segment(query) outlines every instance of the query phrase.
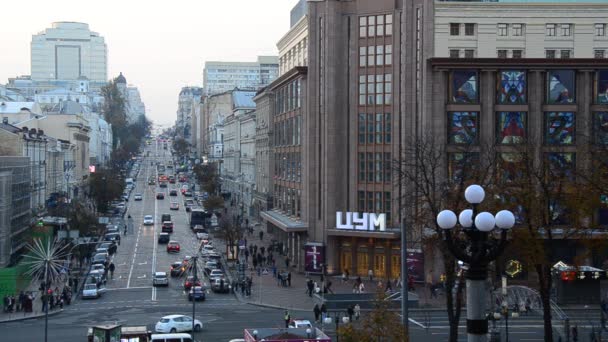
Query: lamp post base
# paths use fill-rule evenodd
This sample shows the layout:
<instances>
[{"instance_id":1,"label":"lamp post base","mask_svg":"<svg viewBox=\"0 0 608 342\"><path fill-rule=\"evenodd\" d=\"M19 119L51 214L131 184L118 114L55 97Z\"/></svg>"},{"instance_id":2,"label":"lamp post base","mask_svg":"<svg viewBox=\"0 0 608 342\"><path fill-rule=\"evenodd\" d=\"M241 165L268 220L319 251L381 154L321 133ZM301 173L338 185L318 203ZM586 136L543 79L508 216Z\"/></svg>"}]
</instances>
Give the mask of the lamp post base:
<instances>
[{"instance_id":1,"label":"lamp post base","mask_svg":"<svg viewBox=\"0 0 608 342\"><path fill-rule=\"evenodd\" d=\"M485 280L471 279L466 279L467 301L467 342L487 342L488 324L486 316L486 311L485 290L486 282Z\"/></svg>"}]
</instances>

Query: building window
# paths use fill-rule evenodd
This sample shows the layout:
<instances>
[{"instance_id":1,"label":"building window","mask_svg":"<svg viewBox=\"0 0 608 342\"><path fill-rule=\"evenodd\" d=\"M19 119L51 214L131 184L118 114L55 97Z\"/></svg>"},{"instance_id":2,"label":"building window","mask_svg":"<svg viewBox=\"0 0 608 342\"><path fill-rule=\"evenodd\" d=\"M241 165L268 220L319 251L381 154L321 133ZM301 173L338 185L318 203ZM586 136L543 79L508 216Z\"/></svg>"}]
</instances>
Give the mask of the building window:
<instances>
[{"instance_id":1,"label":"building window","mask_svg":"<svg viewBox=\"0 0 608 342\"><path fill-rule=\"evenodd\" d=\"M549 104L571 104L575 102L575 85L576 73L572 70L552 70L547 72L547 89L548 93L547 96Z\"/></svg>"},{"instance_id":2,"label":"building window","mask_svg":"<svg viewBox=\"0 0 608 342\"><path fill-rule=\"evenodd\" d=\"M391 176L392 164L391 153L384 153L384 182L390 184L391 182Z\"/></svg>"},{"instance_id":3,"label":"building window","mask_svg":"<svg viewBox=\"0 0 608 342\"><path fill-rule=\"evenodd\" d=\"M465 175L473 179L473 174L475 170L475 166L478 165L479 157L479 153L448 153L448 176L451 181L455 183L459 183L465 180Z\"/></svg>"},{"instance_id":4,"label":"building window","mask_svg":"<svg viewBox=\"0 0 608 342\"><path fill-rule=\"evenodd\" d=\"M508 24L500 23L499 23L497 27L497 35L500 36L507 36L508 34Z\"/></svg>"},{"instance_id":5,"label":"building window","mask_svg":"<svg viewBox=\"0 0 608 342\"><path fill-rule=\"evenodd\" d=\"M508 50L506 50L500 49L502 50L497 50L497 57L500 58L507 58L507 54Z\"/></svg>"},{"instance_id":6,"label":"building window","mask_svg":"<svg viewBox=\"0 0 608 342\"><path fill-rule=\"evenodd\" d=\"M512 50L512 58L519 59L517 58L522 58L523 56L523 50Z\"/></svg>"},{"instance_id":7,"label":"building window","mask_svg":"<svg viewBox=\"0 0 608 342\"><path fill-rule=\"evenodd\" d=\"M523 36L523 24L513 24L512 26L512 30L513 36Z\"/></svg>"},{"instance_id":8,"label":"building window","mask_svg":"<svg viewBox=\"0 0 608 342\"><path fill-rule=\"evenodd\" d=\"M386 36L390 36L392 35L393 27L393 18L392 14L387 14L385 18L385 20L386 26L384 31Z\"/></svg>"},{"instance_id":9,"label":"building window","mask_svg":"<svg viewBox=\"0 0 608 342\"><path fill-rule=\"evenodd\" d=\"M376 16L376 34L379 36L384 36L384 15L380 15Z\"/></svg>"},{"instance_id":10,"label":"building window","mask_svg":"<svg viewBox=\"0 0 608 342\"><path fill-rule=\"evenodd\" d=\"M369 46L367 47L368 51L368 66L374 66L375 64L375 47L373 46Z\"/></svg>"},{"instance_id":11,"label":"building window","mask_svg":"<svg viewBox=\"0 0 608 342\"><path fill-rule=\"evenodd\" d=\"M392 127L391 122L391 113L382 113L370 114L360 113L358 117L358 144L391 144L391 131Z\"/></svg>"},{"instance_id":12,"label":"building window","mask_svg":"<svg viewBox=\"0 0 608 342\"><path fill-rule=\"evenodd\" d=\"M523 165L523 155L520 153L499 153L497 157L498 165L498 175L500 183L511 183L523 176L522 172L524 169L525 165Z\"/></svg>"},{"instance_id":13,"label":"building window","mask_svg":"<svg viewBox=\"0 0 608 342\"><path fill-rule=\"evenodd\" d=\"M595 36L605 36L606 34L606 24L595 24Z\"/></svg>"},{"instance_id":14,"label":"building window","mask_svg":"<svg viewBox=\"0 0 608 342\"><path fill-rule=\"evenodd\" d=\"M359 78L359 105L365 105L366 103L366 80L367 76L365 75L360 75Z\"/></svg>"},{"instance_id":15,"label":"building window","mask_svg":"<svg viewBox=\"0 0 608 342\"><path fill-rule=\"evenodd\" d=\"M561 31L561 35L564 36L571 36L571 29L572 25L570 24L561 24L560 27Z\"/></svg>"},{"instance_id":16,"label":"building window","mask_svg":"<svg viewBox=\"0 0 608 342\"><path fill-rule=\"evenodd\" d=\"M475 34L475 24L473 23L466 23L465 26L465 36L474 36Z\"/></svg>"},{"instance_id":17,"label":"building window","mask_svg":"<svg viewBox=\"0 0 608 342\"><path fill-rule=\"evenodd\" d=\"M385 57L384 59L385 65L391 65L392 63L392 45L385 45L384 51L385 53Z\"/></svg>"},{"instance_id":18,"label":"building window","mask_svg":"<svg viewBox=\"0 0 608 342\"><path fill-rule=\"evenodd\" d=\"M361 67L365 67L367 64L367 47L365 46L361 46L359 50L359 66Z\"/></svg>"},{"instance_id":19,"label":"building window","mask_svg":"<svg viewBox=\"0 0 608 342\"><path fill-rule=\"evenodd\" d=\"M571 50L560 50L560 58L564 59L568 59L571 58Z\"/></svg>"},{"instance_id":20,"label":"building window","mask_svg":"<svg viewBox=\"0 0 608 342\"><path fill-rule=\"evenodd\" d=\"M376 36L375 27L375 16L369 16L368 19L368 28L367 35L368 37L372 37Z\"/></svg>"},{"instance_id":21,"label":"building window","mask_svg":"<svg viewBox=\"0 0 608 342\"><path fill-rule=\"evenodd\" d=\"M527 90L526 72L522 70L508 70L499 72L498 95L497 99L499 104L525 104L527 100L526 98Z\"/></svg>"},{"instance_id":22,"label":"building window","mask_svg":"<svg viewBox=\"0 0 608 342\"><path fill-rule=\"evenodd\" d=\"M384 103L389 106L392 102L392 74L385 74L384 77Z\"/></svg>"},{"instance_id":23,"label":"building window","mask_svg":"<svg viewBox=\"0 0 608 342\"><path fill-rule=\"evenodd\" d=\"M460 56L460 50L456 49L450 49L449 52L450 58L459 58Z\"/></svg>"},{"instance_id":24,"label":"building window","mask_svg":"<svg viewBox=\"0 0 608 342\"><path fill-rule=\"evenodd\" d=\"M359 36L360 38L364 38L367 37L367 17L363 16L361 17L359 17Z\"/></svg>"},{"instance_id":25,"label":"building window","mask_svg":"<svg viewBox=\"0 0 608 342\"><path fill-rule=\"evenodd\" d=\"M519 144L523 142L526 136L526 112L497 112L497 141L501 144Z\"/></svg>"},{"instance_id":26,"label":"building window","mask_svg":"<svg viewBox=\"0 0 608 342\"><path fill-rule=\"evenodd\" d=\"M558 180L564 178L573 179L575 172L575 153L564 153L554 152L552 153L547 153L546 156L547 167L546 168L547 176L551 178L548 179L554 179Z\"/></svg>"},{"instance_id":27,"label":"building window","mask_svg":"<svg viewBox=\"0 0 608 342\"><path fill-rule=\"evenodd\" d=\"M459 36L460 34L460 23L450 23L450 35L453 36Z\"/></svg>"},{"instance_id":28,"label":"building window","mask_svg":"<svg viewBox=\"0 0 608 342\"><path fill-rule=\"evenodd\" d=\"M556 50L546 50L546 58L551 59L557 58L556 57Z\"/></svg>"},{"instance_id":29,"label":"building window","mask_svg":"<svg viewBox=\"0 0 608 342\"><path fill-rule=\"evenodd\" d=\"M458 70L451 73L451 85L450 89L452 102L457 103L478 103L477 71L473 70Z\"/></svg>"},{"instance_id":30,"label":"building window","mask_svg":"<svg viewBox=\"0 0 608 342\"><path fill-rule=\"evenodd\" d=\"M448 137L449 143L467 145L477 143L478 129L478 112L448 112Z\"/></svg>"},{"instance_id":31,"label":"building window","mask_svg":"<svg viewBox=\"0 0 608 342\"><path fill-rule=\"evenodd\" d=\"M594 112L593 115L593 126L595 139L595 143L599 145L608 145L608 112Z\"/></svg>"},{"instance_id":32,"label":"building window","mask_svg":"<svg viewBox=\"0 0 608 342\"><path fill-rule=\"evenodd\" d=\"M556 24L546 24L546 36L556 36Z\"/></svg>"},{"instance_id":33,"label":"building window","mask_svg":"<svg viewBox=\"0 0 608 342\"><path fill-rule=\"evenodd\" d=\"M377 45L376 48L376 65L380 66L384 65L384 45Z\"/></svg>"},{"instance_id":34,"label":"building window","mask_svg":"<svg viewBox=\"0 0 608 342\"><path fill-rule=\"evenodd\" d=\"M471 49L465 49L464 52L464 57L467 58L474 58L475 56L475 50Z\"/></svg>"},{"instance_id":35,"label":"building window","mask_svg":"<svg viewBox=\"0 0 608 342\"><path fill-rule=\"evenodd\" d=\"M545 135L545 141L547 145L571 145L574 143L575 131L575 116L573 112L546 112L545 117L546 128Z\"/></svg>"},{"instance_id":36,"label":"building window","mask_svg":"<svg viewBox=\"0 0 608 342\"><path fill-rule=\"evenodd\" d=\"M366 140L365 138L366 132L366 114L362 113L359 113L358 118L358 143L361 144L365 144Z\"/></svg>"},{"instance_id":37,"label":"building window","mask_svg":"<svg viewBox=\"0 0 608 342\"><path fill-rule=\"evenodd\" d=\"M596 103L601 104L608 104L608 70L601 70L596 72L596 76L595 85L594 84L596 99Z\"/></svg>"},{"instance_id":38,"label":"building window","mask_svg":"<svg viewBox=\"0 0 608 342\"><path fill-rule=\"evenodd\" d=\"M601 49L597 49L599 50L594 50L594 58L600 59L605 58L605 50Z\"/></svg>"}]
</instances>

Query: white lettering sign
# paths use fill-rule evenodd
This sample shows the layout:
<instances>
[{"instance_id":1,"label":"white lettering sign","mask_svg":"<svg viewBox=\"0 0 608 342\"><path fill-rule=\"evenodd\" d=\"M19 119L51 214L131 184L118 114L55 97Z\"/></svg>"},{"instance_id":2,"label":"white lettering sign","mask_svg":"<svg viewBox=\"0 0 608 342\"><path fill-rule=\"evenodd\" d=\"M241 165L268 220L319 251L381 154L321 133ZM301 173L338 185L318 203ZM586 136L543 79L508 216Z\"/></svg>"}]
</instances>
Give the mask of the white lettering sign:
<instances>
[{"instance_id":1,"label":"white lettering sign","mask_svg":"<svg viewBox=\"0 0 608 342\"><path fill-rule=\"evenodd\" d=\"M365 213L351 212L336 212L336 229L349 230L353 230L372 231L376 230L376 228L380 231L386 231L386 214ZM344 222L343 217L344 213L346 222Z\"/></svg>"}]
</instances>

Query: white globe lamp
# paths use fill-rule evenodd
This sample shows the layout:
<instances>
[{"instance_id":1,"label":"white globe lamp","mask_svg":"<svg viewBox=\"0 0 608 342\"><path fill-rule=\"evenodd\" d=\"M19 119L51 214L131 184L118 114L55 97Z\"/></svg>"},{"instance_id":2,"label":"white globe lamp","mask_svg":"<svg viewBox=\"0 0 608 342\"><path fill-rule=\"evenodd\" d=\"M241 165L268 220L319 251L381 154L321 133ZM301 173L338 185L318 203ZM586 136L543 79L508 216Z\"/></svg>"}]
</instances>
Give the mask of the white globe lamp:
<instances>
[{"instance_id":1,"label":"white globe lamp","mask_svg":"<svg viewBox=\"0 0 608 342\"><path fill-rule=\"evenodd\" d=\"M514 226L515 222L515 218L513 213L511 211L507 210L503 210L498 212L495 216L495 218L496 226L501 229L510 229Z\"/></svg>"},{"instance_id":2,"label":"white globe lamp","mask_svg":"<svg viewBox=\"0 0 608 342\"><path fill-rule=\"evenodd\" d=\"M465 228L469 228L472 227L473 222L472 218L473 212L471 209L464 209L459 215L458 220L461 226Z\"/></svg>"},{"instance_id":3,"label":"white globe lamp","mask_svg":"<svg viewBox=\"0 0 608 342\"><path fill-rule=\"evenodd\" d=\"M481 186L477 185L471 185L466 188L465 193L465 198L469 203L474 204L478 204L482 202L484 200L485 196L485 192L483 188Z\"/></svg>"},{"instance_id":4,"label":"white globe lamp","mask_svg":"<svg viewBox=\"0 0 608 342\"><path fill-rule=\"evenodd\" d=\"M475 227L479 230L483 232L487 232L492 231L495 227L495 220L494 215L488 212L483 212L478 214L475 218Z\"/></svg>"},{"instance_id":5,"label":"white globe lamp","mask_svg":"<svg viewBox=\"0 0 608 342\"><path fill-rule=\"evenodd\" d=\"M441 229L451 229L455 227L457 222L457 218L455 213L453 211L449 210L442 210L437 216L437 223Z\"/></svg>"}]
</instances>

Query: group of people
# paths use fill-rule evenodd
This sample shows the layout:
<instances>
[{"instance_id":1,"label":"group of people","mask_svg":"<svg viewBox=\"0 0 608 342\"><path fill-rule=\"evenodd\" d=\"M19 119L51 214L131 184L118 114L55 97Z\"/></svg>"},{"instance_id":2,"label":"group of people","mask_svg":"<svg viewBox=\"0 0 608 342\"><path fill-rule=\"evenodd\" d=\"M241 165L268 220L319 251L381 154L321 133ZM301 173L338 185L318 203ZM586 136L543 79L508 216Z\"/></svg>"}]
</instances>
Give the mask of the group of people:
<instances>
[{"instance_id":1,"label":"group of people","mask_svg":"<svg viewBox=\"0 0 608 342\"><path fill-rule=\"evenodd\" d=\"M14 295L5 295L3 299L3 310L5 313L20 312L32 312L32 304L35 298L35 294L29 291L25 292L21 291L17 297Z\"/></svg>"},{"instance_id":2,"label":"group of people","mask_svg":"<svg viewBox=\"0 0 608 342\"><path fill-rule=\"evenodd\" d=\"M277 272L277 270L276 266L273 266L273 275L277 280L277 285L280 286L287 287L291 287L291 281L292 277L291 272L287 271L288 272L282 271Z\"/></svg>"},{"instance_id":3,"label":"group of people","mask_svg":"<svg viewBox=\"0 0 608 342\"><path fill-rule=\"evenodd\" d=\"M69 305L71 303L72 291L69 286L64 286L61 291L57 286L55 289L51 289L49 285L48 288L45 292L45 287L43 283L39 289L41 291L42 311L45 312L48 310L53 310L57 308L63 309L64 303Z\"/></svg>"},{"instance_id":4,"label":"group of people","mask_svg":"<svg viewBox=\"0 0 608 342\"><path fill-rule=\"evenodd\" d=\"M252 281L252 277L246 277L240 281L235 281L232 285L233 291L238 291L239 287L240 288L242 297L243 296L251 296Z\"/></svg>"}]
</instances>

